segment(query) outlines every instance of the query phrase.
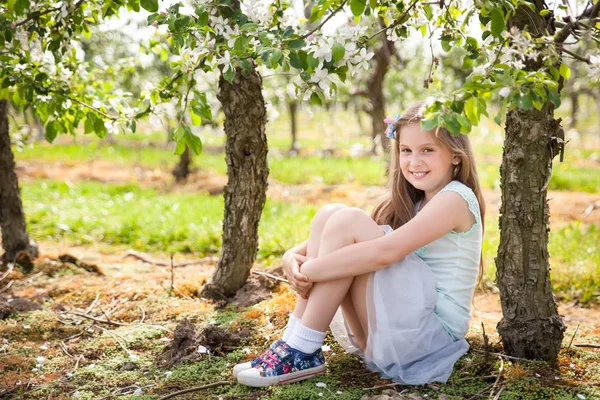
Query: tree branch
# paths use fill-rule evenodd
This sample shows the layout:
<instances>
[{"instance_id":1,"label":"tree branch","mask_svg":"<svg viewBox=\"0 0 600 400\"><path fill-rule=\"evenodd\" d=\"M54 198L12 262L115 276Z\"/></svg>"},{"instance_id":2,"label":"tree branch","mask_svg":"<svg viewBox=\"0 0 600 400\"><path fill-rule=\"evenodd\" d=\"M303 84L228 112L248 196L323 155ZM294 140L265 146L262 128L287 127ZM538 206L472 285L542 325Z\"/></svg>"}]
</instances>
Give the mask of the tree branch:
<instances>
[{"instance_id":1,"label":"tree branch","mask_svg":"<svg viewBox=\"0 0 600 400\"><path fill-rule=\"evenodd\" d=\"M600 0L598 0L594 5L589 15L583 15L587 13L585 11L574 21L570 20L565 27L558 31L554 37L554 42L558 44L564 42L571 35L578 24L578 20L585 16L590 18L588 19L595 19L600 12Z\"/></svg>"},{"instance_id":2,"label":"tree branch","mask_svg":"<svg viewBox=\"0 0 600 400\"><path fill-rule=\"evenodd\" d=\"M582 61L588 64L591 64L589 57L584 57L570 51L561 46L557 46L557 49L562 52L567 54L578 60Z\"/></svg>"},{"instance_id":3,"label":"tree branch","mask_svg":"<svg viewBox=\"0 0 600 400\"><path fill-rule=\"evenodd\" d=\"M59 11L62 7L55 7L57 8L53 8L42 11L35 11L30 14L27 18L19 22L14 24L15 28L25 24L30 21L36 19L37 19L43 15L53 12ZM81 6L84 2L84 0L80 0L80 1L76 3L73 9L75 10Z\"/></svg>"},{"instance_id":4,"label":"tree branch","mask_svg":"<svg viewBox=\"0 0 600 400\"><path fill-rule=\"evenodd\" d=\"M343 8L347 1L348 0L344 0L340 6L330 14L328 16L324 21L311 31L300 37L300 39L305 39L317 31L324 26L324 24L330 20L333 16Z\"/></svg>"},{"instance_id":5,"label":"tree branch","mask_svg":"<svg viewBox=\"0 0 600 400\"><path fill-rule=\"evenodd\" d=\"M380 34L390 29L392 29L399 25L400 23L404 18L410 11L411 9L415 7L419 0L415 0L403 14L392 24L380 30L368 38L367 41L369 41Z\"/></svg>"}]
</instances>

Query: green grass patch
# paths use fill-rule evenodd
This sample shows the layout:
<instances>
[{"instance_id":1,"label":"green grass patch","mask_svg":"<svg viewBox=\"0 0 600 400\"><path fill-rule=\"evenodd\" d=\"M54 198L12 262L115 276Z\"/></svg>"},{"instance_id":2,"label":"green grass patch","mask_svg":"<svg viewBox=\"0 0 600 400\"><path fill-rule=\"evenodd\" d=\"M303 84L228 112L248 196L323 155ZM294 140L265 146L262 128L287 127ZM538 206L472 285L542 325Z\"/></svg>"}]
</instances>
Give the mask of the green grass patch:
<instances>
[{"instance_id":1,"label":"green grass patch","mask_svg":"<svg viewBox=\"0 0 600 400\"><path fill-rule=\"evenodd\" d=\"M176 252L208 254L217 253L221 245L223 210L223 197L198 194L160 194L151 189L142 189L134 184L104 184L88 181L71 184L54 181L37 181L22 187L23 198L30 232L37 239L52 241L66 239L75 244L105 243L126 245L138 250L158 252ZM316 210L315 206L273 202L268 200L265 206L259 229L259 257L266 258L273 255L279 255L308 236L309 223Z\"/></svg>"}]
</instances>

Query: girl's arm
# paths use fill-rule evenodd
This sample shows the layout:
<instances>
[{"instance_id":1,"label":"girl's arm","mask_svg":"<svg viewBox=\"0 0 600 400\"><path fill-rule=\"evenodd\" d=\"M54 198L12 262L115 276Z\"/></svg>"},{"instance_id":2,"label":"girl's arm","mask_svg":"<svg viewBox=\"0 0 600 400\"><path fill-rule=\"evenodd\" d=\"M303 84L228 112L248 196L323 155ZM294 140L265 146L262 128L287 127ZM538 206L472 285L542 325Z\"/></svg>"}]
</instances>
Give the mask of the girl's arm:
<instances>
[{"instance_id":1,"label":"girl's arm","mask_svg":"<svg viewBox=\"0 0 600 400\"><path fill-rule=\"evenodd\" d=\"M449 191L435 196L415 217L392 233L370 241L356 243L339 249L331 253L306 262L301 267L301 274L307 276L310 282L316 282L333 280L360 275L384 268L403 258L415 250L441 237L450 231L464 225L465 220L474 221L474 217L468 208L466 201L457 193Z\"/></svg>"},{"instance_id":2,"label":"girl's arm","mask_svg":"<svg viewBox=\"0 0 600 400\"><path fill-rule=\"evenodd\" d=\"M307 246L308 240L305 240L305 241L295 246L287 251L286 253L289 252L298 254L304 256L306 256Z\"/></svg>"}]
</instances>

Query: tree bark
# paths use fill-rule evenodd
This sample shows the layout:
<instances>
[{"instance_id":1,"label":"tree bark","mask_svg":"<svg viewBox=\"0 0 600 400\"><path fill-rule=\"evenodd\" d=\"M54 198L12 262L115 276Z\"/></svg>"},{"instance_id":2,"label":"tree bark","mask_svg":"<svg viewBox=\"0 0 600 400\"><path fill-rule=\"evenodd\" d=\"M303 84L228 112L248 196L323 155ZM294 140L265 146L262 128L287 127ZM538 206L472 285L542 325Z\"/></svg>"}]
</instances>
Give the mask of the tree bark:
<instances>
[{"instance_id":1,"label":"tree bark","mask_svg":"<svg viewBox=\"0 0 600 400\"><path fill-rule=\"evenodd\" d=\"M289 101L288 104L290 114L291 126L291 130L292 142L290 147L290 151L296 151L298 146L297 143L297 111L298 103L295 101Z\"/></svg>"},{"instance_id":2,"label":"tree bark","mask_svg":"<svg viewBox=\"0 0 600 400\"><path fill-rule=\"evenodd\" d=\"M218 98L222 105L225 114L226 152L226 161L228 169L228 183L224 190L225 206L223 229L223 243L217 268L210 282L203 288L202 296L213 298L226 298L234 294L245 283L256 256L258 241L258 226L261 214L266 198L267 180L269 171L267 163L266 109L262 92L262 79L255 69L243 75L238 68L232 84L220 77Z\"/></svg>"},{"instance_id":3,"label":"tree bark","mask_svg":"<svg viewBox=\"0 0 600 400\"><path fill-rule=\"evenodd\" d=\"M570 127L572 128L576 128L577 122L577 116L579 109L579 92L574 90L572 90L570 94L571 102L571 114Z\"/></svg>"},{"instance_id":4,"label":"tree bark","mask_svg":"<svg viewBox=\"0 0 600 400\"><path fill-rule=\"evenodd\" d=\"M383 87L385 76L389 68L391 58L395 51L394 43L390 41L384 36L381 46L375 53L374 57L376 62L376 66L371 77L369 79L367 85L368 89L367 93L371 107L369 113L372 120L372 135L373 143L372 152L376 154L376 138L379 137L383 151L387 154L389 151L389 142L385 136L385 132L386 126L383 120L386 118L385 111L385 97L383 91ZM380 25L386 26L381 20Z\"/></svg>"},{"instance_id":5,"label":"tree bark","mask_svg":"<svg viewBox=\"0 0 600 400\"><path fill-rule=\"evenodd\" d=\"M24 251L30 254L36 258L38 254L37 244L29 238L26 228L25 217L18 184L18 179L15 170L15 165L14 158L11 147L11 142L9 134L8 113L8 104L7 100L0 100L0 229L2 233L2 244L5 252L2 257L2 263L14 262L19 252Z\"/></svg>"},{"instance_id":6,"label":"tree bark","mask_svg":"<svg viewBox=\"0 0 600 400\"><path fill-rule=\"evenodd\" d=\"M172 172L172 173L178 183L179 182L183 181L188 177L190 173L191 157L189 147L186 146L185 151L181 155L178 163Z\"/></svg>"},{"instance_id":7,"label":"tree bark","mask_svg":"<svg viewBox=\"0 0 600 400\"><path fill-rule=\"evenodd\" d=\"M552 292L548 250L549 212L547 201L547 186L551 176L553 158L558 152L557 143L565 137L559 120L554 119L554 106L548 101L540 112L534 108L527 110L515 109L507 114L501 173L502 203L500 213L500 243L496 260L497 270L497 283L499 288L503 317L497 327L507 354L518 357L556 362L565 329ZM548 32L548 21L524 7L519 9L509 25L532 32ZM532 70L539 68L540 60L532 60L525 69ZM543 9L543 1L535 0L539 10Z\"/></svg>"}]
</instances>

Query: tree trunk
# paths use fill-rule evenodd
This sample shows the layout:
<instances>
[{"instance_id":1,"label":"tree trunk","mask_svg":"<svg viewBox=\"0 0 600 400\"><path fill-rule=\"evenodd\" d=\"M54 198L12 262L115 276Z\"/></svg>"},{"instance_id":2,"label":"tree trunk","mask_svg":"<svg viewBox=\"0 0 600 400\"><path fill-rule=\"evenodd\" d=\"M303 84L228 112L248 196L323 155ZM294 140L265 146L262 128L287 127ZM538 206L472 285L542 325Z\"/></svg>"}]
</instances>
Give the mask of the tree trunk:
<instances>
[{"instance_id":1,"label":"tree trunk","mask_svg":"<svg viewBox=\"0 0 600 400\"><path fill-rule=\"evenodd\" d=\"M185 151L181 155L179 161L177 165L172 172L172 173L178 183L179 182L183 181L188 177L190 173L191 157L189 147L186 146Z\"/></svg>"},{"instance_id":2,"label":"tree trunk","mask_svg":"<svg viewBox=\"0 0 600 400\"><path fill-rule=\"evenodd\" d=\"M33 257L37 257L38 253L37 245L32 241L29 238L26 228L25 218L15 168L14 158L11 147L11 142L9 134L8 115L8 107L7 100L0 100L0 229L2 233L2 244L5 252L1 259L3 263L14 262L19 252L24 251L31 254Z\"/></svg>"},{"instance_id":3,"label":"tree trunk","mask_svg":"<svg viewBox=\"0 0 600 400\"><path fill-rule=\"evenodd\" d=\"M370 114L372 121L372 135L373 143L372 152L376 154L376 147L377 137L379 136L382 148L386 154L389 152L389 142L385 136L386 125L383 120L386 118L385 111L385 99L383 91L384 78L389 68L391 57L395 52L394 42L389 41L386 36L382 42L381 46L375 53L374 57L376 61L376 66L372 76L369 79L367 84L368 88L368 96L371 107ZM380 19L380 25L385 28L385 24Z\"/></svg>"},{"instance_id":4,"label":"tree trunk","mask_svg":"<svg viewBox=\"0 0 600 400\"><path fill-rule=\"evenodd\" d=\"M226 152L226 161L228 169L228 183L224 191L225 209L223 227L223 243L217 268L211 280L203 289L202 296L213 298L225 298L234 294L245 283L256 256L258 240L258 224L266 198L267 180L269 171L267 163L266 110L262 92L262 80L258 72L254 69L244 76L238 69L231 84L221 77L219 83L219 92L217 97L222 105L225 114Z\"/></svg>"},{"instance_id":5,"label":"tree trunk","mask_svg":"<svg viewBox=\"0 0 600 400\"><path fill-rule=\"evenodd\" d=\"M549 212L547 201L547 186L551 176L553 159L558 153L557 143L565 137L559 120L554 119L554 106L548 101L540 112L534 108L527 110L516 109L508 113L506 122L504 148L501 169L501 182L502 202L500 216L500 243L496 260L497 270L497 283L499 288L503 317L497 327L507 354L518 357L556 362L565 329L552 292L548 250ZM549 21L523 7L519 9L514 17L509 21L509 25L532 32L548 32L551 28ZM540 67L541 60L530 60L525 69L534 70ZM539 10L544 8L543 1L535 0Z\"/></svg>"},{"instance_id":6,"label":"tree trunk","mask_svg":"<svg viewBox=\"0 0 600 400\"><path fill-rule=\"evenodd\" d=\"M291 126L291 131L292 141L290 151L294 151L298 149L297 138L297 109L298 103L295 101L289 101L288 104L290 114Z\"/></svg>"},{"instance_id":7,"label":"tree trunk","mask_svg":"<svg viewBox=\"0 0 600 400\"><path fill-rule=\"evenodd\" d=\"M579 109L579 92L577 91L571 90L570 96L571 98L571 116L570 127L574 129L575 127L576 129L577 121L577 116Z\"/></svg>"}]
</instances>

